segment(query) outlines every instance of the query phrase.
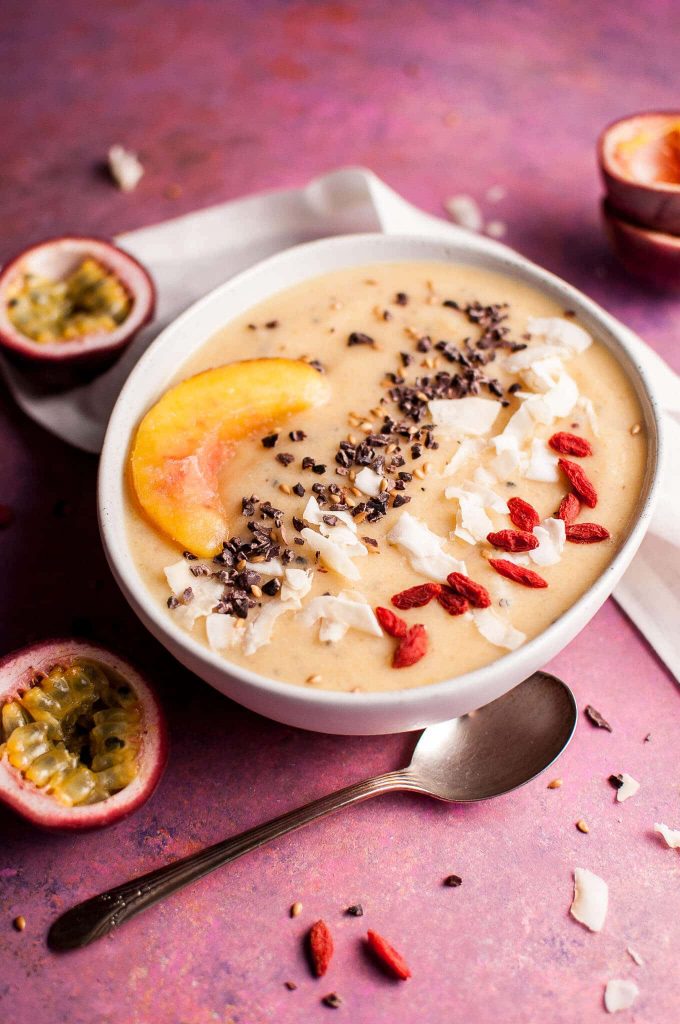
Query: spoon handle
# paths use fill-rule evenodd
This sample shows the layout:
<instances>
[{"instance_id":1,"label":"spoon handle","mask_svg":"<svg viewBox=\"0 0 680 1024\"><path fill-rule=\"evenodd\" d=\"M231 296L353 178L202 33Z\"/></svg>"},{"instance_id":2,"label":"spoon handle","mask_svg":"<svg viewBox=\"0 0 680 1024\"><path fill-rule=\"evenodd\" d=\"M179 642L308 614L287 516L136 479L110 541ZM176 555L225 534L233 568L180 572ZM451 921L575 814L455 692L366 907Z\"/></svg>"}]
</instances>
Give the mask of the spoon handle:
<instances>
[{"instance_id":1,"label":"spoon handle","mask_svg":"<svg viewBox=\"0 0 680 1024\"><path fill-rule=\"evenodd\" d=\"M415 779L407 768L353 784L233 837L229 838L102 893L77 905L59 917L52 925L48 934L48 946L56 951L80 948L105 935L113 928L186 885L199 879L213 870L274 839L339 809L388 791L419 789Z\"/></svg>"}]
</instances>

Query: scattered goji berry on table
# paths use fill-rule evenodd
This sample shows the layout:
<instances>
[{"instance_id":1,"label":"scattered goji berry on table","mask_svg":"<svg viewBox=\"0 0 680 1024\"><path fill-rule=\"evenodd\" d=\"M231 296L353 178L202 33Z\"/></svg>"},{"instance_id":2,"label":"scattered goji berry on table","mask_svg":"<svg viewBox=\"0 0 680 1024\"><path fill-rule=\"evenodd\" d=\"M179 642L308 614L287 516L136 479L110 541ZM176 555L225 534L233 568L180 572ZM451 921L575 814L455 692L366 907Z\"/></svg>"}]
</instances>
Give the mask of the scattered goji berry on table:
<instances>
[{"instance_id":1,"label":"scattered goji berry on table","mask_svg":"<svg viewBox=\"0 0 680 1024\"><path fill-rule=\"evenodd\" d=\"M312 926L308 934L309 950L314 973L318 978L326 973L332 957L334 949L333 939L326 923L322 920L318 920Z\"/></svg>"},{"instance_id":2,"label":"scattered goji berry on table","mask_svg":"<svg viewBox=\"0 0 680 1024\"><path fill-rule=\"evenodd\" d=\"M395 976L401 980L406 980L412 976L412 972L401 955L377 932L370 930L367 933L367 939L369 947L376 955L383 965L389 969Z\"/></svg>"},{"instance_id":3,"label":"scattered goji berry on table","mask_svg":"<svg viewBox=\"0 0 680 1024\"><path fill-rule=\"evenodd\" d=\"M518 497L515 497L508 500L507 504L511 521L518 529L530 532L539 524L540 518L536 510L529 503Z\"/></svg>"},{"instance_id":4,"label":"scattered goji berry on table","mask_svg":"<svg viewBox=\"0 0 680 1024\"><path fill-rule=\"evenodd\" d=\"M539 544L539 539L532 533L524 531L502 530L503 531L489 533L487 536L487 541L497 548L511 552L525 552L537 548Z\"/></svg>"},{"instance_id":5,"label":"scattered goji berry on table","mask_svg":"<svg viewBox=\"0 0 680 1024\"><path fill-rule=\"evenodd\" d=\"M441 588L439 584L430 582L424 584L416 585L394 595L391 599L393 605L401 610L405 610L424 606L437 596Z\"/></svg>"},{"instance_id":6,"label":"scattered goji berry on table","mask_svg":"<svg viewBox=\"0 0 680 1024\"><path fill-rule=\"evenodd\" d=\"M401 639L405 637L408 629L407 623L388 608L378 606L376 609L376 617L381 627L389 636Z\"/></svg>"},{"instance_id":7,"label":"scattered goji berry on table","mask_svg":"<svg viewBox=\"0 0 680 1024\"><path fill-rule=\"evenodd\" d=\"M491 606L491 598L486 588L463 574L456 572L448 574L447 581L448 584L454 592L466 598L473 607L481 609Z\"/></svg>"},{"instance_id":8,"label":"scattered goji berry on table","mask_svg":"<svg viewBox=\"0 0 680 1024\"><path fill-rule=\"evenodd\" d=\"M593 450L590 442L586 439L567 432L558 432L551 436L548 443L553 450L563 455L570 455L578 457L587 457L593 455Z\"/></svg>"},{"instance_id":9,"label":"scattered goji berry on table","mask_svg":"<svg viewBox=\"0 0 680 1024\"><path fill-rule=\"evenodd\" d=\"M580 466L566 459L558 459L558 465L567 478L578 498L593 509L597 504L598 497L595 488L583 470Z\"/></svg>"},{"instance_id":10,"label":"scattered goji berry on table","mask_svg":"<svg viewBox=\"0 0 680 1024\"><path fill-rule=\"evenodd\" d=\"M580 512L581 506L579 501L575 494L569 493L561 501L557 514L557 518L562 519L567 526L574 521Z\"/></svg>"},{"instance_id":11,"label":"scattered goji berry on table","mask_svg":"<svg viewBox=\"0 0 680 1024\"><path fill-rule=\"evenodd\" d=\"M401 639L394 655L392 664L394 668L410 667L425 656L428 646L428 636L424 625L416 624L409 629L405 638Z\"/></svg>"},{"instance_id":12,"label":"scattered goji berry on table","mask_svg":"<svg viewBox=\"0 0 680 1024\"><path fill-rule=\"evenodd\" d=\"M504 559L489 559L489 564L501 575L510 580L531 588L544 588L548 586L548 582L535 572L525 567Z\"/></svg>"},{"instance_id":13,"label":"scattered goji berry on table","mask_svg":"<svg viewBox=\"0 0 680 1024\"><path fill-rule=\"evenodd\" d=\"M467 599L449 587L442 587L440 592L437 596L437 601L448 614L455 616L463 614L469 610L469 604Z\"/></svg>"},{"instance_id":14,"label":"scattered goji berry on table","mask_svg":"<svg viewBox=\"0 0 680 1024\"><path fill-rule=\"evenodd\" d=\"M585 544L601 542L610 538L610 533L606 528L598 524L592 523L580 523L566 526L566 539L571 542Z\"/></svg>"}]
</instances>

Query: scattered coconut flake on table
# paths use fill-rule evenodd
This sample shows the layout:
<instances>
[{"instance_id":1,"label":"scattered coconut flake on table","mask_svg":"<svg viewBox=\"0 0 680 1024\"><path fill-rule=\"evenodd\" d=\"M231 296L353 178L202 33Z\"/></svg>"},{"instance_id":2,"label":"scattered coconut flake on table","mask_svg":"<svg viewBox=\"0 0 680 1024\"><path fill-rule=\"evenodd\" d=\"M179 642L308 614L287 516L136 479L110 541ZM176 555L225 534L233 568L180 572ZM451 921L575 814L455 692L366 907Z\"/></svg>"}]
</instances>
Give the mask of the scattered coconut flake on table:
<instances>
[{"instance_id":1,"label":"scattered coconut flake on table","mask_svg":"<svg viewBox=\"0 0 680 1024\"><path fill-rule=\"evenodd\" d=\"M352 548L354 553L351 558L346 549L332 540L309 528L304 528L300 534L312 550L318 554L326 566L348 579L356 581L360 579L361 575L359 570L354 564L352 557L367 554L367 548L362 544L356 542L356 551Z\"/></svg>"},{"instance_id":2,"label":"scattered coconut flake on table","mask_svg":"<svg viewBox=\"0 0 680 1024\"><path fill-rule=\"evenodd\" d=\"M516 649L526 641L526 635L501 618L491 607L483 609L472 609L472 616L475 624L481 635L488 641L494 645L512 650Z\"/></svg>"},{"instance_id":3,"label":"scattered coconut flake on table","mask_svg":"<svg viewBox=\"0 0 680 1024\"><path fill-rule=\"evenodd\" d=\"M604 925L608 906L608 885L601 877L586 869L574 868L574 896L570 909L571 915L590 930L599 933Z\"/></svg>"},{"instance_id":4,"label":"scattered coconut flake on table","mask_svg":"<svg viewBox=\"0 0 680 1024\"><path fill-rule=\"evenodd\" d=\"M640 788L640 784L636 780L626 773L620 773L621 784L617 790L616 795L616 800L619 802L623 802L636 794Z\"/></svg>"},{"instance_id":5,"label":"scattered coconut flake on table","mask_svg":"<svg viewBox=\"0 0 680 1024\"><path fill-rule=\"evenodd\" d=\"M499 401L470 396L459 399L436 399L428 401L428 406L433 422L443 436L459 439L468 436L482 436L488 434L502 408Z\"/></svg>"},{"instance_id":6,"label":"scattered coconut flake on table","mask_svg":"<svg viewBox=\"0 0 680 1024\"><path fill-rule=\"evenodd\" d=\"M335 642L341 639L350 628L375 636L382 636L382 631L373 610L362 594L350 591L342 591L339 596L325 595L313 598L300 615L300 621L305 625L313 626L317 621L322 620L319 636L319 640Z\"/></svg>"},{"instance_id":7,"label":"scattered coconut flake on table","mask_svg":"<svg viewBox=\"0 0 680 1024\"><path fill-rule=\"evenodd\" d=\"M136 154L127 150L122 146L118 144L111 146L108 152L108 165L111 176L122 191L127 192L134 190L144 173L144 169Z\"/></svg>"},{"instance_id":8,"label":"scattered coconut flake on table","mask_svg":"<svg viewBox=\"0 0 680 1024\"><path fill-rule=\"evenodd\" d=\"M483 224L483 217L479 206L474 198L466 194L459 194L447 198L443 204L445 209L453 221L460 226L469 230L477 232L481 231Z\"/></svg>"},{"instance_id":9,"label":"scattered coconut flake on table","mask_svg":"<svg viewBox=\"0 0 680 1024\"><path fill-rule=\"evenodd\" d=\"M637 965L641 967L644 966L644 960L637 951L632 948L633 947L628 946L626 951Z\"/></svg>"},{"instance_id":10,"label":"scattered coconut flake on table","mask_svg":"<svg viewBox=\"0 0 680 1024\"><path fill-rule=\"evenodd\" d=\"M365 465L356 475L354 482L354 486L367 495L371 497L378 497L381 492L381 485L384 478L369 467Z\"/></svg>"},{"instance_id":11,"label":"scattered coconut flake on table","mask_svg":"<svg viewBox=\"0 0 680 1024\"><path fill-rule=\"evenodd\" d=\"M628 1009L633 1005L639 994L638 986L632 980L622 979L612 979L605 985L604 1000L605 1008L610 1013Z\"/></svg>"},{"instance_id":12,"label":"scattered coconut flake on table","mask_svg":"<svg viewBox=\"0 0 680 1024\"><path fill-rule=\"evenodd\" d=\"M390 543L404 549L415 572L437 582L444 583L451 572L457 572L467 575L466 564L442 550L446 539L434 533L423 523L409 513L404 512L388 534L386 539Z\"/></svg>"},{"instance_id":13,"label":"scattered coconut flake on table","mask_svg":"<svg viewBox=\"0 0 680 1024\"><path fill-rule=\"evenodd\" d=\"M668 847L675 849L680 849L680 830L674 830L662 823L654 823L654 831L662 836Z\"/></svg>"},{"instance_id":14,"label":"scattered coconut flake on table","mask_svg":"<svg viewBox=\"0 0 680 1024\"><path fill-rule=\"evenodd\" d=\"M209 645L213 651L219 652L237 646L242 642L245 630L245 622L231 615L216 613L209 613L206 618L206 633Z\"/></svg>"}]
</instances>

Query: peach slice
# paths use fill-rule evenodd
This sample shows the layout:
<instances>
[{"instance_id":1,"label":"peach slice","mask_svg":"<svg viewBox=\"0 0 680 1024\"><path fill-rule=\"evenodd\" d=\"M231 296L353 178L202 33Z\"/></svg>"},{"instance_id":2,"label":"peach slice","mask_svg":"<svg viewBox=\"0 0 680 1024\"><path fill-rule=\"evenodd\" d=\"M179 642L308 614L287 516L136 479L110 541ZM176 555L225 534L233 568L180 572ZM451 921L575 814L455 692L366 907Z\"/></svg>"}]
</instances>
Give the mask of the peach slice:
<instances>
[{"instance_id":1,"label":"peach slice","mask_svg":"<svg viewBox=\"0 0 680 1024\"><path fill-rule=\"evenodd\" d=\"M130 457L131 478L136 497L148 517L161 531L188 550L201 557L210 557L222 550L222 542L229 536L228 518L219 493L219 475L238 442L260 431L264 432L285 418L326 402L330 391L327 380L311 366L301 361L278 358L263 358L232 363L200 373L169 389L145 415L137 431Z\"/></svg>"}]
</instances>

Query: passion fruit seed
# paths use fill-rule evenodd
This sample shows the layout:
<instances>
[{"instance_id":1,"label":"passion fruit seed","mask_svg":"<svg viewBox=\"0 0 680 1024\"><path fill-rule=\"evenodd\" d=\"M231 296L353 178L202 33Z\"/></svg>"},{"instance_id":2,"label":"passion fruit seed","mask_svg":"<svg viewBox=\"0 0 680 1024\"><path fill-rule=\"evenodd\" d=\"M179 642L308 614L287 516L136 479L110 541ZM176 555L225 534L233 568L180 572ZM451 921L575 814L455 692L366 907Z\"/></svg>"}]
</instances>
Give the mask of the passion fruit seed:
<instances>
[{"instance_id":1,"label":"passion fruit seed","mask_svg":"<svg viewBox=\"0 0 680 1024\"><path fill-rule=\"evenodd\" d=\"M74 340L88 335L113 332L128 316L131 306L131 298L121 281L101 263L92 257L86 256L79 265L68 277L56 281L30 273L19 276L8 297L8 316L15 327L24 335L39 343Z\"/></svg>"},{"instance_id":2,"label":"passion fruit seed","mask_svg":"<svg viewBox=\"0 0 680 1024\"><path fill-rule=\"evenodd\" d=\"M100 665L87 659L77 659L67 668L56 666L46 675L36 679L21 696L4 704L1 710L2 732L5 742L0 748L0 756L6 754L9 763L37 788L44 790L65 806L98 802L125 788L136 777L141 739L141 708L131 687L109 676Z\"/></svg>"}]
</instances>

